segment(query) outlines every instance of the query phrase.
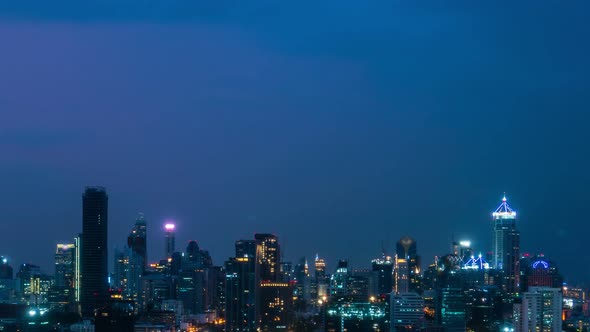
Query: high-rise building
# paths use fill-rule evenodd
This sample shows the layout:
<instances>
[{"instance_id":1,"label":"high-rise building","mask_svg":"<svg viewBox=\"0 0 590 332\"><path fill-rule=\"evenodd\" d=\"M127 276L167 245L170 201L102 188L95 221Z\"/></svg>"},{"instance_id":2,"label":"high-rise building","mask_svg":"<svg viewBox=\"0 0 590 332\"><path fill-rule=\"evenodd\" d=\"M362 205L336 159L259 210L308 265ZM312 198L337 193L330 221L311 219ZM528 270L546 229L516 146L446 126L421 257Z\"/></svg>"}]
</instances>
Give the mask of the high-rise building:
<instances>
[{"instance_id":1,"label":"high-rise building","mask_svg":"<svg viewBox=\"0 0 590 332\"><path fill-rule=\"evenodd\" d=\"M492 266L497 270L502 271L503 277L501 284L503 291L510 293L514 293L518 291L518 285L520 250L520 234L516 227L516 212L508 205L506 197L504 195L502 202L492 214L494 223L493 230L493 257Z\"/></svg>"},{"instance_id":2,"label":"high-rise building","mask_svg":"<svg viewBox=\"0 0 590 332\"><path fill-rule=\"evenodd\" d=\"M414 292L421 293L421 283L420 279L421 273L421 262L420 257L417 253L417 241L412 238L408 236L404 236L397 242L396 246L396 250L397 258L406 260L408 269L408 283L409 291Z\"/></svg>"},{"instance_id":3,"label":"high-rise building","mask_svg":"<svg viewBox=\"0 0 590 332\"><path fill-rule=\"evenodd\" d=\"M127 245L134 253L136 257L137 261L141 260L142 268L144 271L147 266L147 225L144 216L141 212L138 217L132 230L128 236L127 241Z\"/></svg>"},{"instance_id":4,"label":"high-rise building","mask_svg":"<svg viewBox=\"0 0 590 332\"><path fill-rule=\"evenodd\" d=\"M57 244L55 256L55 285L58 287L73 289L74 285L75 261L75 244L71 243L64 244Z\"/></svg>"},{"instance_id":5,"label":"high-rise building","mask_svg":"<svg viewBox=\"0 0 590 332\"><path fill-rule=\"evenodd\" d=\"M241 256L236 255L236 257L229 260L225 263L226 277L225 299L226 303L225 311L226 331L255 331L257 326L256 309L256 262L255 258L246 254Z\"/></svg>"},{"instance_id":6,"label":"high-rise building","mask_svg":"<svg viewBox=\"0 0 590 332\"><path fill-rule=\"evenodd\" d=\"M559 273L556 264L542 255L531 256L520 258L520 288L521 292L527 292L528 288L533 286L540 287L561 288L563 283L563 278Z\"/></svg>"},{"instance_id":7,"label":"high-rise building","mask_svg":"<svg viewBox=\"0 0 590 332\"><path fill-rule=\"evenodd\" d=\"M326 264L324 259L319 257L320 256L316 254L314 265L315 265L314 279L315 289L316 298L324 300L329 294L328 288L329 284L329 278L326 273Z\"/></svg>"},{"instance_id":8,"label":"high-rise building","mask_svg":"<svg viewBox=\"0 0 590 332\"><path fill-rule=\"evenodd\" d=\"M409 265L407 259L397 258L396 256L395 277L395 289L396 293L406 293L410 292L410 286Z\"/></svg>"},{"instance_id":9,"label":"high-rise building","mask_svg":"<svg viewBox=\"0 0 590 332\"><path fill-rule=\"evenodd\" d=\"M255 238L257 245L257 254L256 256L260 281L280 281L280 248L277 236L272 234L258 234L255 234Z\"/></svg>"},{"instance_id":10,"label":"high-rise building","mask_svg":"<svg viewBox=\"0 0 590 332\"><path fill-rule=\"evenodd\" d=\"M165 256L167 259L172 257L172 256L175 251L175 229L176 227L174 223L169 222L164 225L165 233Z\"/></svg>"},{"instance_id":11,"label":"high-rise building","mask_svg":"<svg viewBox=\"0 0 590 332\"><path fill-rule=\"evenodd\" d=\"M549 332L562 331L562 291L560 288L538 287L529 287L529 291L522 294L521 303L514 304L513 310L514 324L515 332L526 332L530 331Z\"/></svg>"},{"instance_id":12,"label":"high-rise building","mask_svg":"<svg viewBox=\"0 0 590 332\"><path fill-rule=\"evenodd\" d=\"M15 296L15 291L16 285L13 278L13 269L9 262L8 258L0 255L0 303L8 303L12 301Z\"/></svg>"},{"instance_id":13,"label":"high-rise building","mask_svg":"<svg viewBox=\"0 0 590 332\"><path fill-rule=\"evenodd\" d=\"M283 330L287 331L290 327L292 321L293 309L293 288L291 283L281 282L272 282L262 281L259 286L258 292L259 292L257 305L261 331L279 331Z\"/></svg>"},{"instance_id":14,"label":"high-rise building","mask_svg":"<svg viewBox=\"0 0 590 332\"><path fill-rule=\"evenodd\" d=\"M105 188L101 187L87 187L83 195L83 221L81 267L81 303L82 315L85 317L92 317L94 309L106 303L108 296L108 243L107 239L108 233L108 198Z\"/></svg>"},{"instance_id":15,"label":"high-rise building","mask_svg":"<svg viewBox=\"0 0 590 332\"><path fill-rule=\"evenodd\" d=\"M66 243L64 244L57 244L55 256L55 268L54 283L52 287L53 298L51 302L58 303L68 303L74 301L75 279L75 263L76 259L75 254L76 248L74 243Z\"/></svg>"},{"instance_id":16,"label":"high-rise building","mask_svg":"<svg viewBox=\"0 0 590 332\"><path fill-rule=\"evenodd\" d=\"M415 293L401 293L397 294L391 293L390 310L391 308L391 331L407 331L416 330L419 328L419 324L424 320L424 301L421 296Z\"/></svg>"},{"instance_id":17,"label":"high-rise building","mask_svg":"<svg viewBox=\"0 0 590 332\"><path fill-rule=\"evenodd\" d=\"M373 259L372 262L372 270L378 274L377 281L377 287L379 295L382 295L391 293L393 289L393 273L394 263L391 257L384 254L381 258Z\"/></svg>"}]
</instances>

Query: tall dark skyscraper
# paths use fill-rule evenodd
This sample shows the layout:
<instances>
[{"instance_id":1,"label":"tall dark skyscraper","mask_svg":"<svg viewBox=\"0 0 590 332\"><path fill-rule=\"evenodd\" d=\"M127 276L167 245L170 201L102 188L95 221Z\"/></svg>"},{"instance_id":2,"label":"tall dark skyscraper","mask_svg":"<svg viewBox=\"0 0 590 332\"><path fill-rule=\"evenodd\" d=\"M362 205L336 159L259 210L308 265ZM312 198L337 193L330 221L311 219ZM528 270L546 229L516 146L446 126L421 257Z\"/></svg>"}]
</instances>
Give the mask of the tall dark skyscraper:
<instances>
[{"instance_id":1,"label":"tall dark skyscraper","mask_svg":"<svg viewBox=\"0 0 590 332\"><path fill-rule=\"evenodd\" d=\"M83 195L83 223L82 242L81 267L81 309L83 317L92 317L94 309L104 304L108 296L108 254L107 247L108 243L107 239L108 229L108 198L105 188L101 187L87 187Z\"/></svg>"},{"instance_id":2,"label":"tall dark skyscraper","mask_svg":"<svg viewBox=\"0 0 590 332\"><path fill-rule=\"evenodd\" d=\"M143 269L147 266L147 228L145 219L143 214L139 214L135 224L131 232L128 237L127 242L128 247L132 250L134 254L141 258Z\"/></svg>"},{"instance_id":3,"label":"tall dark skyscraper","mask_svg":"<svg viewBox=\"0 0 590 332\"><path fill-rule=\"evenodd\" d=\"M409 285L408 283L409 291L414 292L421 293L420 284L420 278L421 270L420 257L417 253L417 242L412 238L408 236L404 236L397 242L396 246L396 250L397 258L400 259L406 260L408 271Z\"/></svg>"},{"instance_id":4,"label":"tall dark skyscraper","mask_svg":"<svg viewBox=\"0 0 590 332\"><path fill-rule=\"evenodd\" d=\"M503 290L510 293L515 293L518 288L519 263L520 255L520 234L516 227L516 212L507 203L506 197L504 196L501 203L493 213L493 257L492 266L503 273L502 286Z\"/></svg>"}]
</instances>

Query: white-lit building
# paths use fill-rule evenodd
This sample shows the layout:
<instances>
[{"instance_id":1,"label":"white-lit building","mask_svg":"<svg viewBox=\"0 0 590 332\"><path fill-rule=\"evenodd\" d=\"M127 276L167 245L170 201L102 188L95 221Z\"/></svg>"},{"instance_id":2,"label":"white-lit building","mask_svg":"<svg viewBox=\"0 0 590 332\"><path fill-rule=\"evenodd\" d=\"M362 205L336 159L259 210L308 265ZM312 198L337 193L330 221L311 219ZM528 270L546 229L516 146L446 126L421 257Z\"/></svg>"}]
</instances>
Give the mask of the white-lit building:
<instances>
[{"instance_id":1,"label":"white-lit building","mask_svg":"<svg viewBox=\"0 0 590 332\"><path fill-rule=\"evenodd\" d=\"M424 301L422 297L415 293L402 293L396 294L392 293L391 298L391 331L394 332L401 328L416 328L424 318Z\"/></svg>"},{"instance_id":2,"label":"white-lit building","mask_svg":"<svg viewBox=\"0 0 590 332\"><path fill-rule=\"evenodd\" d=\"M528 292L522 293L522 302L514 305L514 326L516 332L526 332L530 331L549 332L562 331L562 305L563 297L561 288L537 287L530 287Z\"/></svg>"}]
</instances>

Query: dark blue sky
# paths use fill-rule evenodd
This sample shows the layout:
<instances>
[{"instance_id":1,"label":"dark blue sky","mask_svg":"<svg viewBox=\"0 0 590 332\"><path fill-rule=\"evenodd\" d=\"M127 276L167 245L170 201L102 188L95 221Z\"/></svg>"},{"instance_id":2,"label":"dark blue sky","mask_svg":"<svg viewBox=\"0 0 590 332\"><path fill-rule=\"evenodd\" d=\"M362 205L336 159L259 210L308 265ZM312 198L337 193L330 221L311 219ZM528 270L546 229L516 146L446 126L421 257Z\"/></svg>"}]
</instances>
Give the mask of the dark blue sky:
<instances>
[{"instance_id":1,"label":"dark blue sky","mask_svg":"<svg viewBox=\"0 0 590 332\"><path fill-rule=\"evenodd\" d=\"M178 246L194 238L220 263L233 253L233 241L261 232L275 232L284 242L287 260L318 253L327 258L330 270L338 258L349 257L355 267L364 267L380 250L382 240L390 252L395 241L406 233L416 238L426 266L436 254L447 253L451 238L470 238L477 250L488 250L491 240L490 216L506 190L511 204L519 213L523 252L542 252L556 260L569 280L590 279L587 251L590 154L589 143L590 71L590 5L589 1L458 2L373 1L114 1L75 1L7 0L0 2L0 210L0 251L18 262L33 261L50 272L55 242L71 239L81 228L81 192L86 184L106 185L110 196L110 242L121 247L138 211L147 214L151 258L164 253L161 226L166 217L178 220Z\"/></svg>"}]
</instances>

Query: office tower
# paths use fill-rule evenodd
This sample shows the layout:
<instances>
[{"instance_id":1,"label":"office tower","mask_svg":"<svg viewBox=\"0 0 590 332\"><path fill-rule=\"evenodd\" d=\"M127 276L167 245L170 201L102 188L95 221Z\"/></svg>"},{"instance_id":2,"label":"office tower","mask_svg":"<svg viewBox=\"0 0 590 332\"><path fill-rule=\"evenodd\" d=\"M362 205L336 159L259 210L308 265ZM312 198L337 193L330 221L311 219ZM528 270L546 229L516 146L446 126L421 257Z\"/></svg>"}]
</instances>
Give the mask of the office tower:
<instances>
[{"instance_id":1,"label":"office tower","mask_svg":"<svg viewBox=\"0 0 590 332\"><path fill-rule=\"evenodd\" d=\"M280 262L280 248L277 236L272 234L255 234L255 238L257 245L256 258L259 271L259 280L264 281L276 281L280 280L280 270L279 266Z\"/></svg>"},{"instance_id":2,"label":"office tower","mask_svg":"<svg viewBox=\"0 0 590 332\"><path fill-rule=\"evenodd\" d=\"M393 259L389 256L384 255L380 258L374 259L372 261L372 270L378 274L377 284L378 294L382 295L391 293L393 289L393 272L394 264Z\"/></svg>"},{"instance_id":3,"label":"office tower","mask_svg":"<svg viewBox=\"0 0 590 332\"><path fill-rule=\"evenodd\" d=\"M293 280L293 266L292 262L281 262L280 265L280 269L281 281L284 282L289 282Z\"/></svg>"},{"instance_id":4,"label":"office tower","mask_svg":"<svg viewBox=\"0 0 590 332\"><path fill-rule=\"evenodd\" d=\"M467 292L467 298L471 303L468 304L469 310L467 310L467 326L469 331L497 331L497 328L504 319L503 314L502 295L496 286L479 286L474 288L469 288Z\"/></svg>"},{"instance_id":5,"label":"office tower","mask_svg":"<svg viewBox=\"0 0 590 332\"><path fill-rule=\"evenodd\" d=\"M422 297L415 293L401 293L399 294L391 293L390 309L391 311L391 332L400 331L405 331L418 330L419 327L424 318L424 301Z\"/></svg>"},{"instance_id":6,"label":"office tower","mask_svg":"<svg viewBox=\"0 0 590 332\"><path fill-rule=\"evenodd\" d=\"M62 288L73 289L74 284L75 262L75 244L68 243L66 244L57 244L55 256L55 286Z\"/></svg>"},{"instance_id":7,"label":"office tower","mask_svg":"<svg viewBox=\"0 0 590 332\"><path fill-rule=\"evenodd\" d=\"M185 253L183 257L177 285L177 292L176 292L178 300L182 301L185 311L190 314L196 314L204 311L204 287L205 273L203 267L203 252L199 247L196 241L193 240L188 243Z\"/></svg>"},{"instance_id":8,"label":"office tower","mask_svg":"<svg viewBox=\"0 0 590 332\"><path fill-rule=\"evenodd\" d=\"M165 256L167 259L172 257L172 255L175 251L175 224L173 223L167 222L164 227L165 231Z\"/></svg>"},{"instance_id":9,"label":"office tower","mask_svg":"<svg viewBox=\"0 0 590 332\"><path fill-rule=\"evenodd\" d=\"M108 231L108 198L106 191L103 187L87 187L83 195L83 214L82 218L83 225L81 259L81 307L83 317L92 317L93 310L101 306L106 302L108 295L108 254L107 249L108 243L107 239Z\"/></svg>"},{"instance_id":10,"label":"office tower","mask_svg":"<svg viewBox=\"0 0 590 332\"><path fill-rule=\"evenodd\" d=\"M141 261L143 271L147 266L147 227L144 215L140 213L138 217L132 230L128 236L127 241L127 246L133 251L137 261Z\"/></svg>"},{"instance_id":11,"label":"office tower","mask_svg":"<svg viewBox=\"0 0 590 332\"><path fill-rule=\"evenodd\" d=\"M298 301L309 301L311 298L311 280L309 272L307 260L303 256L295 267L293 271L293 280L295 283L294 288L294 297L296 297Z\"/></svg>"},{"instance_id":12,"label":"office tower","mask_svg":"<svg viewBox=\"0 0 590 332\"><path fill-rule=\"evenodd\" d=\"M258 298L257 305L261 331L278 331L283 330L287 331L290 327L292 321L293 311L293 289L292 284L284 282L274 282L262 281L259 286L258 293Z\"/></svg>"},{"instance_id":13,"label":"office tower","mask_svg":"<svg viewBox=\"0 0 590 332\"><path fill-rule=\"evenodd\" d=\"M521 292L526 292L532 286L540 287L561 288L563 283L563 278L559 273L556 264L542 255L537 255L535 256L529 256L520 259L520 288Z\"/></svg>"},{"instance_id":14,"label":"office tower","mask_svg":"<svg viewBox=\"0 0 590 332\"><path fill-rule=\"evenodd\" d=\"M441 283L441 287L437 293L438 305L437 316L439 317L440 323L445 329L448 332L466 332L466 298L462 288L461 282L459 277L450 272L446 272L442 278Z\"/></svg>"},{"instance_id":15,"label":"office tower","mask_svg":"<svg viewBox=\"0 0 590 332\"><path fill-rule=\"evenodd\" d=\"M226 303L225 309L226 331L255 331L257 326L256 307L256 296L255 294L257 286L256 269L256 262L255 255L250 257L251 253L242 253L242 255L231 258L225 263L226 277L225 299ZM236 243L236 248L245 249L242 244L248 245L248 241L239 241L241 244Z\"/></svg>"},{"instance_id":16,"label":"office tower","mask_svg":"<svg viewBox=\"0 0 590 332\"><path fill-rule=\"evenodd\" d=\"M396 250L397 258L404 259L407 261L409 285L409 291L414 292L421 293L421 284L420 280L421 272L421 264L420 257L417 253L417 241L408 236L404 236L397 242L396 246Z\"/></svg>"},{"instance_id":17,"label":"office tower","mask_svg":"<svg viewBox=\"0 0 590 332\"><path fill-rule=\"evenodd\" d=\"M347 285L349 274L350 274L348 266L348 260L341 259L338 263L337 268L334 274L332 274L330 281L330 298L340 298L348 295L347 289Z\"/></svg>"},{"instance_id":18,"label":"office tower","mask_svg":"<svg viewBox=\"0 0 590 332\"><path fill-rule=\"evenodd\" d=\"M33 278L41 274L39 266L27 263L20 265L19 270L16 275L18 287L20 301L24 303L30 303L33 294L31 282L32 278Z\"/></svg>"},{"instance_id":19,"label":"office tower","mask_svg":"<svg viewBox=\"0 0 590 332\"><path fill-rule=\"evenodd\" d=\"M315 268L314 277L317 290L317 298L325 302L325 298L329 295L328 289L329 283L329 278L326 273L326 264L323 258L321 258L316 253L315 262L314 261Z\"/></svg>"},{"instance_id":20,"label":"office tower","mask_svg":"<svg viewBox=\"0 0 590 332\"><path fill-rule=\"evenodd\" d=\"M407 259L396 258L395 275L395 289L396 293L406 293L410 292L410 286L409 265Z\"/></svg>"},{"instance_id":21,"label":"office tower","mask_svg":"<svg viewBox=\"0 0 590 332\"><path fill-rule=\"evenodd\" d=\"M562 292L560 288L538 287L529 287L529 291L522 294L521 303L515 303L513 312L515 332L526 332L530 331L549 332L562 331Z\"/></svg>"},{"instance_id":22,"label":"office tower","mask_svg":"<svg viewBox=\"0 0 590 332\"><path fill-rule=\"evenodd\" d=\"M55 304L65 304L74 300L75 278L75 244L71 243L64 244L57 244L55 256L55 271L54 284L52 288L52 298L51 302Z\"/></svg>"},{"instance_id":23,"label":"office tower","mask_svg":"<svg viewBox=\"0 0 590 332\"><path fill-rule=\"evenodd\" d=\"M492 266L503 273L503 278L501 284L504 291L510 293L516 293L518 289L519 264L520 252L519 243L520 239L520 235L516 227L516 212L508 205L506 197L504 195L502 202L492 214L494 223L493 230L493 257Z\"/></svg>"}]
</instances>

